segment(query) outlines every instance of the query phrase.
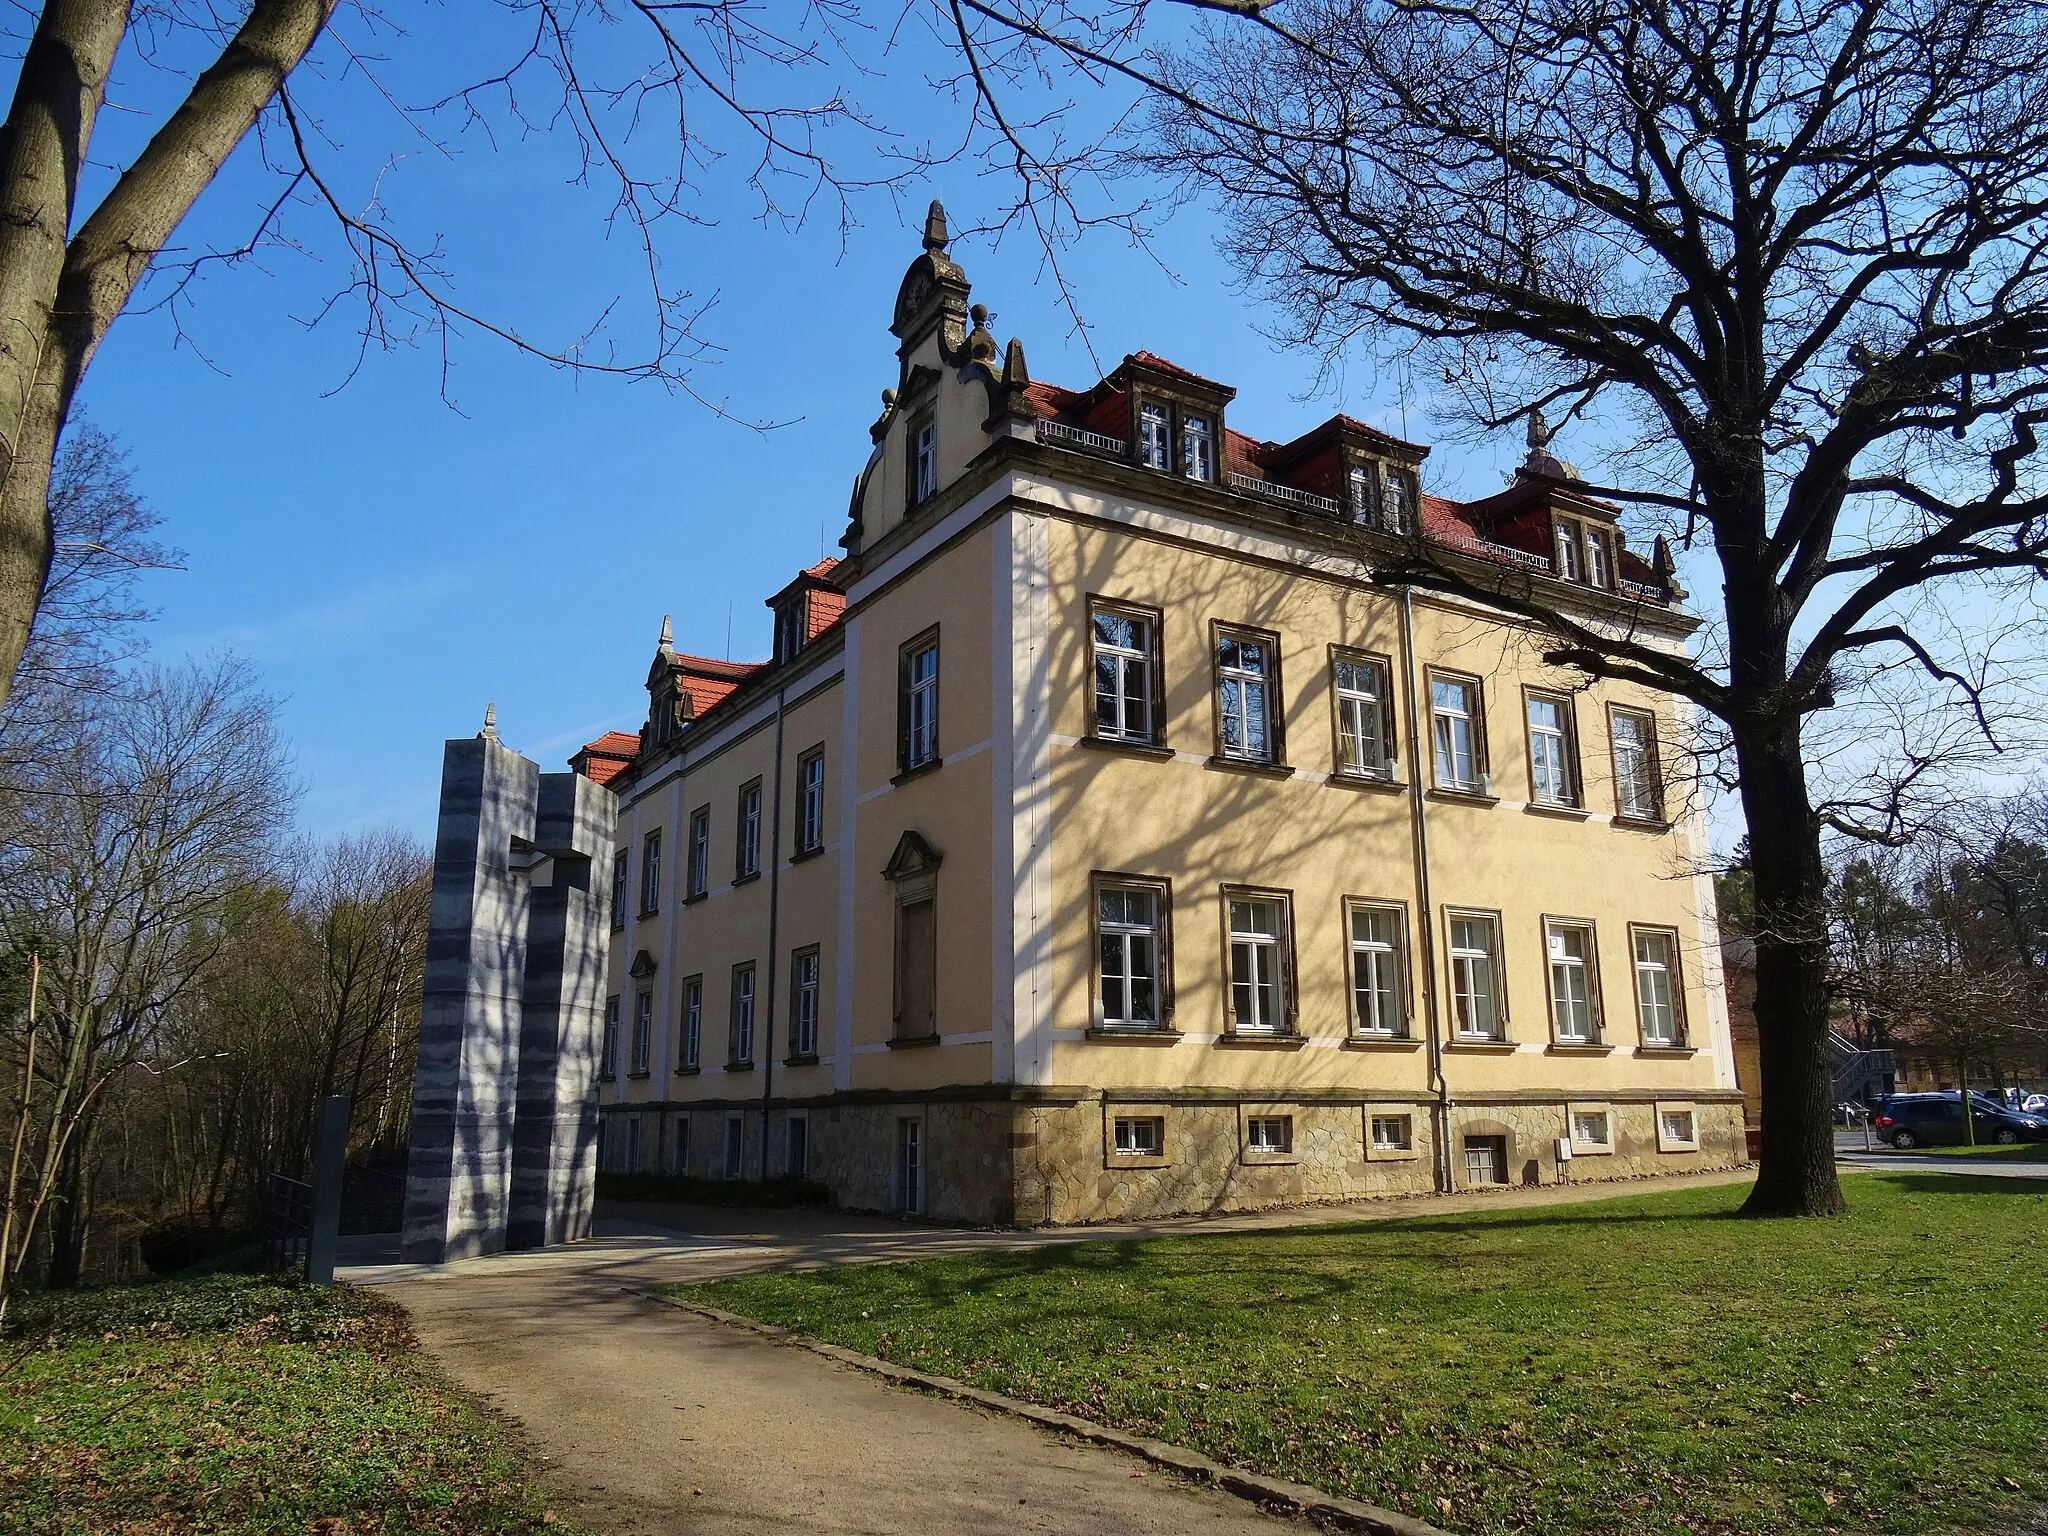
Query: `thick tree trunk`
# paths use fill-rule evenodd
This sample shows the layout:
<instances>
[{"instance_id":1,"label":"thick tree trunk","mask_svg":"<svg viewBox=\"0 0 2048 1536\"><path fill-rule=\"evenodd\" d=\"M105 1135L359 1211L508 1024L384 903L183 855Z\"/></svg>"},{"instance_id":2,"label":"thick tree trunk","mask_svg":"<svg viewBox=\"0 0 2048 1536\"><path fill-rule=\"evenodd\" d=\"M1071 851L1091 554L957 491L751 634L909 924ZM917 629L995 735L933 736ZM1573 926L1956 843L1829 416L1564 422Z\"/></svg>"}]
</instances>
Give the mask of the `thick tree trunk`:
<instances>
[{"instance_id":1,"label":"thick tree trunk","mask_svg":"<svg viewBox=\"0 0 2048 1536\"><path fill-rule=\"evenodd\" d=\"M1736 741L1742 799L1748 825L1757 914L1755 1011L1758 1028L1763 1108L1762 1150L1757 1181L1744 1209L1748 1215L1834 1215L1846 1210L1834 1158L1825 912L1826 877L1817 821L1809 799L1797 721L1789 727L1752 736L1738 731Z\"/></svg>"}]
</instances>

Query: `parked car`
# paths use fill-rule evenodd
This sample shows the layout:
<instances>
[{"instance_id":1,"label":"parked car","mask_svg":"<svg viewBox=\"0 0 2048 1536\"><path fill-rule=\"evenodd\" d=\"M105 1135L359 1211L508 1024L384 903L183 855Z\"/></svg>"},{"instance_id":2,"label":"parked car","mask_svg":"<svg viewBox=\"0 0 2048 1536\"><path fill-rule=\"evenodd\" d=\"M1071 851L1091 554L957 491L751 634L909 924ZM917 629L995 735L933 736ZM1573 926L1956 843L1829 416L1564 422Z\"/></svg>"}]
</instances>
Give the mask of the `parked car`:
<instances>
[{"instance_id":1,"label":"parked car","mask_svg":"<svg viewBox=\"0 0 2048 1536\"><path fill-rule=\"evenodd\" d=\"M1953 1092L1893 1096L1879 1106L1872 1122L1877 1132L1901 1151L1924 1146L1957 1145L1973 1139L1965 1135L1960 1097ZM2048 1140L2048 1117L2012 1110L1982 1094L1971 1094L1974 1141L1982 1143L2014 1144L2023 1141Z\"/></svg>"}]
</instances>

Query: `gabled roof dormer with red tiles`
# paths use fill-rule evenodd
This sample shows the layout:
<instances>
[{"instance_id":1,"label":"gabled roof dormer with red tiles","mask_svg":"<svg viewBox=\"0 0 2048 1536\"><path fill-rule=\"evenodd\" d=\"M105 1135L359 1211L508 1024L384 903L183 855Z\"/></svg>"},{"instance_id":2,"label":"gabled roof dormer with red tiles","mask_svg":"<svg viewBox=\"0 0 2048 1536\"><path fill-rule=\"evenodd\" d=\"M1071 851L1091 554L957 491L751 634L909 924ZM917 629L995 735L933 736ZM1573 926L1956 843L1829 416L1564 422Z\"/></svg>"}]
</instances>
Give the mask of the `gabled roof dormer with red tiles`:
<instances>
[{"instance_id":1,"label":"gabled roof dormer with red tiles","mask_svg":"<svg viewBox=\"0 0 2048 1536\"><path fill-rule=\"evenodd\" d=\"M638 733L608 731L594 741L587 743L568 759L570 769L600 785L606 785L626 771L639 752L641 739Z\"/></svg>"}]
</instances>

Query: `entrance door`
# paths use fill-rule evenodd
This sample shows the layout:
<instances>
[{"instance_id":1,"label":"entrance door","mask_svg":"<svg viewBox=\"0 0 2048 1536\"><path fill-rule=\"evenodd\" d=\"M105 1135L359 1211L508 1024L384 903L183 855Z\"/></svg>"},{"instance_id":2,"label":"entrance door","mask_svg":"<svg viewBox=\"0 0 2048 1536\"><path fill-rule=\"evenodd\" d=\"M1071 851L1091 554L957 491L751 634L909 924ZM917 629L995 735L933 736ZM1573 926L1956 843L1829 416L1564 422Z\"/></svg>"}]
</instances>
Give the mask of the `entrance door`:
<instances>
[{"instance_id":1,"label":"entrance door","mask_svg":"<svg viewBox=\"0 0 2048 1536\"><path fill-rule=\"evenodd\" d=\"M1467 1185L1503 1184L1507 1183L1507 1161L1506 1140L1505 1136L1469 1136L1464 1139L1464 1153L1466 1169Z\"/></svg>"}]
</instances>

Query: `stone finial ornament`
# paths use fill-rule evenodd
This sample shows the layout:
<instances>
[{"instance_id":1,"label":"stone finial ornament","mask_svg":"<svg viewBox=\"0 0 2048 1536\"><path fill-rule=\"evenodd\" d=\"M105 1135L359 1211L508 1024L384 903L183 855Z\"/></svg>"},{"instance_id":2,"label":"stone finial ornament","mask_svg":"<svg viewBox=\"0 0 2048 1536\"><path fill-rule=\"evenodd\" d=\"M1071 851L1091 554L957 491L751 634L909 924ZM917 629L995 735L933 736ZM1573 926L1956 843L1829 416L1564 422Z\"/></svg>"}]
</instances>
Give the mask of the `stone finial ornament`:
<instances>
[{"instance_id":1,"label":"stone finial ornament","mask_svg":"<svg viewBox=\"0 0 2048 1536\"><path fill-rule=\"evenodd\" d=\"M1549 448L1556 431L1550 426L1540 408L1530 407L1526 432L1527 454L1518 474L1559 480L1580 481L1584 478L1576 466L1556 456Z\"/></svg>"},{"instance_id":2,"label":"stone finial ornament","mask_svg":"<svg viewBox=\"0 0 2048 1536\"><path fill-rule=\"evenodd\" d=\"M930 203L923 238L923 248L929 252L944 252L949 242L949 233L946 213L940 201L935 199Z\"/></svg>"},{"instance_id":3,"label":"stone finial ornament","mask_svg":"<svg viewBox=\"0 0 2048 1536\"><path fill-rule=\"evenodd\" d=\"M989 312L985 305L973 304L970 309L972 328L965 341L969 360L992 363L998 354L998 345L987 327Z\"/></svg>"},{"instance_id":4,"label":"stone finial ornament","mask_svg":"<svg viewBox=\"0 0 2048 1536\"><path fill-rule=\"evenodd\" d=\"M1013 391L1022 391L1030 382L1021 339L1013 337L1008 344L1005 355L1002 382L1006 389Z\"/></svg>"},{"instance_id":5,"label":"stone finial ornament","mask_svg":"<svg viewBox=\"0 0 2048 1536\"><path fill-rule=\"evenodd\" d=\"M500 740L497 728L495 702L490 700L487 704L483 727L477 739L494 742Z\"/></svg>"},{"instance_id":6,"label":"stone finial ornament","mask_svg":"<svg viewBox=\"0 0 2048 1536\"><path fill-rule=\"evenodd\" d=\"M1675 560L1668 536L1659 533L1654 540L1652 560L1652 571L1658 582L1676 599L1682 600L1689 595L1677 578Z\"/></svg>"},{"instance_id":7,"label":"stone finial ornament","mask_svg":"<svg viewBox=\"0 0 2048 1536\"><path fill-rule=\"evenodd\" d=\"M658 642L658 649L666 651L673 648L673 641L671 617L665 613L662 620Z\"/></svg>"}]
</instances>

